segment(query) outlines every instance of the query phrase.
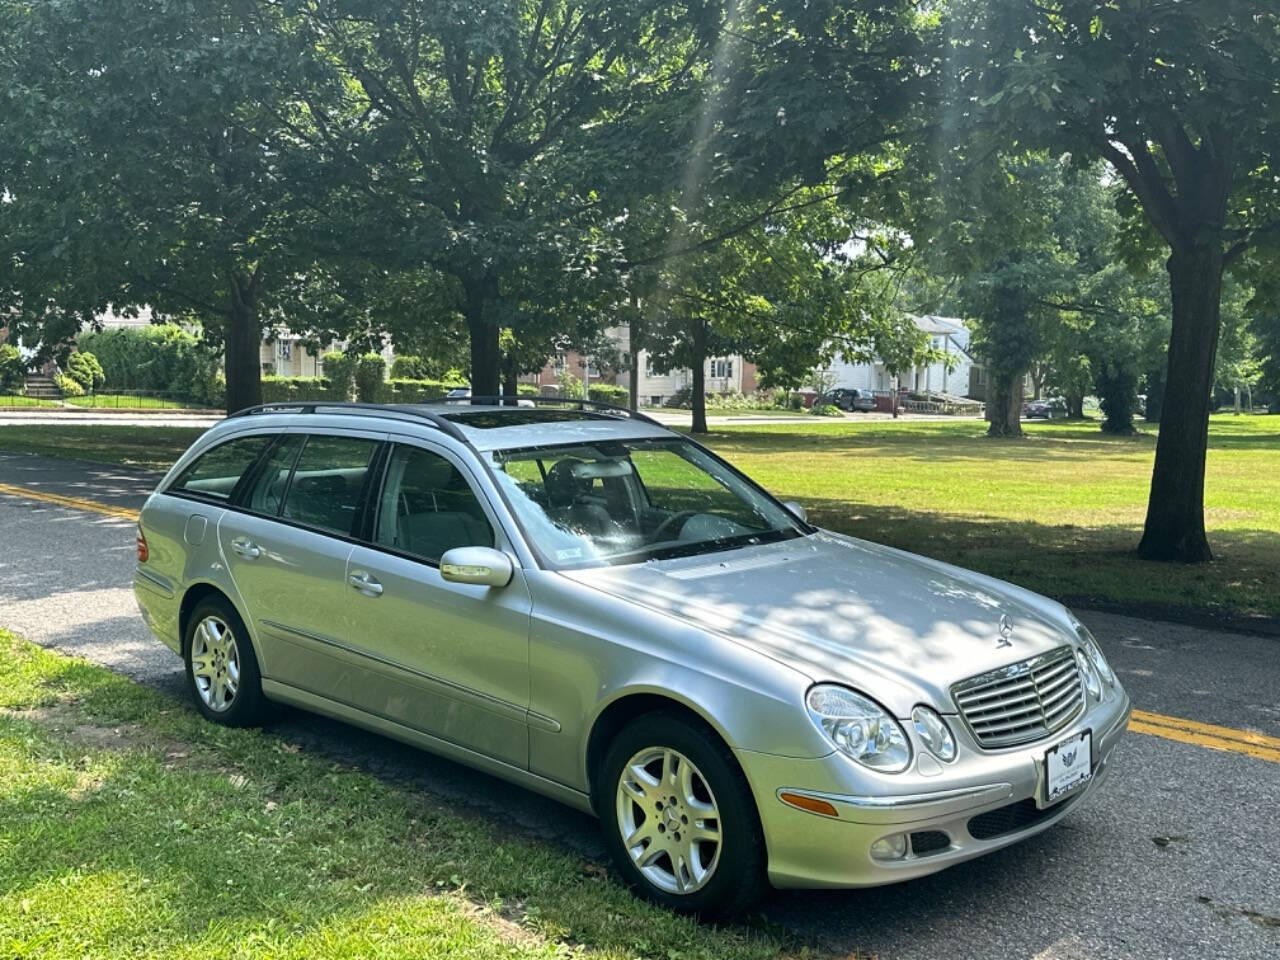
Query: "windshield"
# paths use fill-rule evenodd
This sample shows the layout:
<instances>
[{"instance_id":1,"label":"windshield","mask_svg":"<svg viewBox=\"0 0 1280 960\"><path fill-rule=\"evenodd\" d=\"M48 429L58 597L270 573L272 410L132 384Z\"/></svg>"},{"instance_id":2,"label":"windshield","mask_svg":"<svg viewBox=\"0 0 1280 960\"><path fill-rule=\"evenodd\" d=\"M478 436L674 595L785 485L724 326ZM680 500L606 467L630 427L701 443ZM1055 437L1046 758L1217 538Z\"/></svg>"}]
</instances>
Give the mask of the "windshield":
<instances>
[{"instance_id":1,"label":"windshield","mask_svg":"<svg viewBox=\"0 0 1280 960\"><path fill-rule=\"evenodd\" d=\"M686 556L801 536L806 530L792 515L754 485L692 443L678 438L653 440L610 441L492 452L490 456L495 475L526 535L546 565L555 568L584 567Z\"/></svg>"}]
</instances>

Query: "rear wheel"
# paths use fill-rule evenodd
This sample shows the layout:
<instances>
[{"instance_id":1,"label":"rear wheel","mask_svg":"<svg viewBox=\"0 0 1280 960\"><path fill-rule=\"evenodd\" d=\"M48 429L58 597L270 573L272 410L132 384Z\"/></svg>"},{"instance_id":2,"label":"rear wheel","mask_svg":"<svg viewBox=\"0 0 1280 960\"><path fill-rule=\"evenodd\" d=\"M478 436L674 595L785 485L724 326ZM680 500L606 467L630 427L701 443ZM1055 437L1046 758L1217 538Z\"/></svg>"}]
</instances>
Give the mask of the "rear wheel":
<instances>
[{"instance_id":1,"label":"rear wheel","mask_svg":"<svg viewBox=\"0 0 1280 960\"><path fill-rule=\"evenodd\" d=\"M597 796L607 847L628 883L641 895L676 911L715 916L733 914L749 907L765 889L765 848L751 792L731 753L713 732L676 714L656 713L638 718L620 732L609 749L599 772Z\"/></svg>"},{"instance_id":2,"label":"rear wheel","mask_svg":"<svg viewBox=\"0 0 1280 960\"><path fill-rule=\"evenodd\" d=\"M209 720L228 726L247 726L260 722L265 712L266 702L261 690L260 673L251 642L241 619L228 602L217 597L199 602L189 618L184 643L184 656L188 686L198 711Z\"/></svg>"}]
</instances>

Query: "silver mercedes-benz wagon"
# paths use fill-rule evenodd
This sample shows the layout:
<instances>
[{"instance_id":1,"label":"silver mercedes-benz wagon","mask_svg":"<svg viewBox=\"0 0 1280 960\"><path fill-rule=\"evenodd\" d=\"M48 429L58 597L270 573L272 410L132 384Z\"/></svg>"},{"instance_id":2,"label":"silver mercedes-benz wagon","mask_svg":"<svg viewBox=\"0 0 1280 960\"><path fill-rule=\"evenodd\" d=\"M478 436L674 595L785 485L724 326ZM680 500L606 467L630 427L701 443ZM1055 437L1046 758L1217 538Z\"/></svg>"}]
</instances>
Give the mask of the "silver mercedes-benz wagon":
<instances>
[{"instance_id":1,"label":"silver mercedes-benz wagon","mask_svg":"<svg viewBox=\"0 0 1280 960\"><path fill-rule=\"evenodd\" d=\"M780 503L714 453L639 414L582 403L515 407L475 399L467 406L288 405L253 408L210 429L174 466L140 513L135 589L145 622L182 658L197 709L224 725L253 724L272 700L336 717L461 761L596 814L621 873L640 892L675 909L722 915L749 905L767 887L861 887L918 877L1016 842L1054 824L1100 783L1129 717L1130 702L1088 630L1058 603L985 576L811 526L798 503Z\"/></svg>"}]
</instances>

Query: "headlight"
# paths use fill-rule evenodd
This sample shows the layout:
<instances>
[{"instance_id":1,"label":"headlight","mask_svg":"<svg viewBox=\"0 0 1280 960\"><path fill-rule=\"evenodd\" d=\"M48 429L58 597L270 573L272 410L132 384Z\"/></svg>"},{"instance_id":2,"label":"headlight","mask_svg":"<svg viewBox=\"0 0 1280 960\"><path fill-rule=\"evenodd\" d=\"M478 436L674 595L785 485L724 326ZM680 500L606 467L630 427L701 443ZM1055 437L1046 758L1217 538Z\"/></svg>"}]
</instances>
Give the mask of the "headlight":
<instances>
[{"instance_id":1,"label":"headlight","mask_svg":"<svg viewBox=\"0 0 1280 960\"><path fill-rule=\"evenodd\" d=\"M1101 699L1101 687L1098 674L1091 660L1083 649L1076 651L1076 657L1084 683L1091 697L1096 700Z\"/></svg>"},{"instance_id":2,"label":"headlight","mask_svg":"<svg viewBox=\"0 0 1280 960\"><path fill-rule=\"evenodd\" d=\"M805 699L811 718L841 752L863 765L882 772L897 773L907 768L911 758L911 751L905 732L895 719L877 703L844 687L829 684L812 687Z\"/></svg>"},{"instance_id":3,"label":"headlight","mask_svg":"<svg viewBox=\"0 0 1280 960\"><path fill-rule=\"evenodd\" d=\"M950 761L956 757L956 745L950 730L944 719L935 711L925 705L917 705L912 712L912 722L917 735L928 750L941 760Z\"/></svg>"},{"instance_id":4,"label":"headlight","mask_svg":"<svg viewBox=\"0 0 1280 960\"><path fill-rule=\"evenodd\" d=\"M1114 686L1116 678L1114 672L1106 660L1096 640L1088 629L1079 621L1072 618L1075 629L1082 646L1101 679L1109 686Z\"/></svg>"}]
</instances>

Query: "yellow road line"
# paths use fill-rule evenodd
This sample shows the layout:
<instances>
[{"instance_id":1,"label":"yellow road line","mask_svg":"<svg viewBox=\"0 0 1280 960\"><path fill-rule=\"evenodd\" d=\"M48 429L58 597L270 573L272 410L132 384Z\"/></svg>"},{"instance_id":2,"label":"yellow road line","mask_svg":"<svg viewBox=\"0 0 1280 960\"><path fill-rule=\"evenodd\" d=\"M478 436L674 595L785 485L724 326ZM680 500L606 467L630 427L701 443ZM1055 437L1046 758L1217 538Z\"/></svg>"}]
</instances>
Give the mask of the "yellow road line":
<instances>
[{"instance_id":1,"label":"yellow road line","mask_svg":"<svg viewBox=\"0 0 1280 960\"><path fill-rule=\"evenodd\" d=\"M81 498L62 495L24 487L5 484L0 484L0 494L4 494L107 515L136 521L139 512L129 508L105 504Z\"/></svg>"},{"instance_id":2,"label":"yellow road line","mask_svg":"<svg viewBox=\"0 0 1280 960\"><path fill-rule=\"evenodd\" d=\"M1157 714L1135 709L1132 713L1129 729L1135 732L1211 749L1242 754L1280 764L1280 739L1251 731L1209 724ZM13 485L0 484L0 493L132 520L137 520L138 512L132 509L104 504L82 498L66 496Z\"/></svg>"},{"instance_id":3,"label":"yellow road line","mask_svg":"<svg viewBox=\"0 0 1280 960\"><path fill-rule=\"evenodd\" d=\"M1249 731L1197 722L1134 709L1131 719L1129 729L1136 732L1216 750L1242 754L1280 764L1280 739Z\"/></svg>"}]
</instances>

